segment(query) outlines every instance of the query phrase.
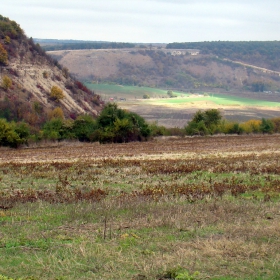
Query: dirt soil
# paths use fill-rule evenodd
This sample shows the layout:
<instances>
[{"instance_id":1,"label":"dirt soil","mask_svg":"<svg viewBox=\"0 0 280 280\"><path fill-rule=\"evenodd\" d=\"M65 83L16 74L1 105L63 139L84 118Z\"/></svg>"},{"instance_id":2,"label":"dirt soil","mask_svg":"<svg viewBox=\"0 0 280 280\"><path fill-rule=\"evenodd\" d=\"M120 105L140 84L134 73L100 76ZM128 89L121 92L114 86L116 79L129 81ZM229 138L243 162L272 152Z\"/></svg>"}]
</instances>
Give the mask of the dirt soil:
<instances>
[{"instance_id":1,"label":"dirt soil","mask_svg":"<svg viewBox=\"0 0 280 280\"><path fill-rule=\"evenodd\" d=\"M52 142L42 143L23 149L0 148L0 163L4 164L11 163L30 163L35 162L40 163L65 162L76 162L93 160L97 160L101 158L115 159L119 158L129 160L136 158L143 159L147 157L162 158L169 159L177 156L187 158L197 156L197 152L201 156L206 156L210 154L219 154L219 156L228 156L228 154L245 154L254 151L254 155L268 154L272 152L279 153L280 143L280 134L274 134L272 135L245 135L239 136L235 135L227 136L218 135L209 137L160 137L156 138L152 141L144 142L134 142L119 144L108 144L100 145L99 143L63 142Z\"/></svg>"}]
</instances>

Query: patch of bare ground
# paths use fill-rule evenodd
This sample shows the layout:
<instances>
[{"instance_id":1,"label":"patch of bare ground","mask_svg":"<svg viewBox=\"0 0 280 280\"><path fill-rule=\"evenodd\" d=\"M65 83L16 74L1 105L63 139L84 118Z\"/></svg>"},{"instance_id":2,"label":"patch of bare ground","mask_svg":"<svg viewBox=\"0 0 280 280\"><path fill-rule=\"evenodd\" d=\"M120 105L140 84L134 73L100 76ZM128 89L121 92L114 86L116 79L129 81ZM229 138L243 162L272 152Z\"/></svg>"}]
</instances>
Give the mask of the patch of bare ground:
<instances>
[{"instance_id":1,"label":"patch of bare ground","mask_svg":"<svg viewBox=\"0 0 280 280\"><path fill-rule=\"evenodd\" d=\"M69 68L71 72L76 76L80 77L83 79L87 79L92 76L92 77L96 77L99 79L106 79L109 77L118 73L119 66L119 62L129 64L133 62L140 67L144 65L147 66L152 65L152 61L151 57L142 55L138 53L131 54L132 49L124 49L120 50L114 49L110 49L106 50L102 49L103 50L82 50L60 51L54 51L48 52L50 55L58 58L61 64Z\"/></svg>"},{"instance_id":2,"label":"patch of bare ground","mask_svg":"<svg viewBox=\"0 0 280 280\"><path fill-rule=\"evenodd\" d=\"M247 151L253 154L260 154L265 151L273 153L279 151L280 145L280 135L276 134L272 135L249 135L239 136L235 135L229 136L195 137L175 138L169 138L165 141L158 141L157 137L153 141L145 142L137 142L118 144L111 144L101 145L98 143L84 143L78 142L74 143L68 142L48 142L44 145L38 148L34 147L16 150L4 148L1 149L0 159L2 164L9 162L30 162L83 161L107 158L115 158L131 157L135 158L142 157L146 158L152 155L157 155L157 157L164 157L170 155L170 157L178 153L183 157L191 154L198 155L209 155L217 153L221 155L228 151L228 157L232 153L240 154Z\"/></svg>"}]
</instances>

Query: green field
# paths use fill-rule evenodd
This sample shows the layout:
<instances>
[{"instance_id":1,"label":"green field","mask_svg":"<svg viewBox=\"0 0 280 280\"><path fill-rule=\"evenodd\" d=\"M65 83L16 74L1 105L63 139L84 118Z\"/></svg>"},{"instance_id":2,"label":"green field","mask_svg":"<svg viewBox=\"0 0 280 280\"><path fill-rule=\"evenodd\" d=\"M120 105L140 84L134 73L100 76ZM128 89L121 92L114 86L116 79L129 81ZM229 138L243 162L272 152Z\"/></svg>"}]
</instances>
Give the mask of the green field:
<instances>
[{"instance_id":1,"label":"green field","mask_svg":"<svg viewBox=\"0 0 280 280\"><path fill-rule=\"evenodd\" d=\"M147 87L127 86L117 85L105 84L101 84L85 83L86 86L90 89L96 91L97 94L102 95L100 96L105 95L110 97L119 96L117 97L136 98L142 98L144 94L147 94L151 96L149 97L155 97L166 96L167 91L159 89Z\"/></svg>"},{"instance_id":2,"label":"green field","mask_svg":"<svg viewBox=\"0 0 280 280\"><path fill-rule=\"evenodd\" d=\"M273 102L261 100L240 97L228 95L207 93L193 94L185 92L173 92L179 97L175 98L162 98L167 96L167 90L146 87L126 86L116 85L102 84L98 84L86 83L86 86L102 96L111 97L115 97L120 98L125 97L129 99L142 99L144 94L148 94L151 98L155 98L158 100L145 100L146 103L155 105L156 104L162 105L166 104L183 105L188 105L188 103L203 102L209 102L213 103L217 105L226 106L233 106L260 107L258 106L267 107L280 107L280 102Z\"/></svg>"},{"instance_id":3,"label":"green field","mask_svg":"<svg viewBox=\"0 0 280 280\"><path fill-rule=\"evenodd\" d=\"M226 106L244 106L261 107L259 106L268 107L280 107L280 103L278 102L273 102L244 98L232 96L228 96L220 94L212 94L208 96L198 96L186 95L186 97L182 98L170 98L161 100L153 101L148 101L146 102L152 103L165 104L169 104L188 105L188 103L199 102L209 102L213 103L217 105Z\"/></svg>"},{"instance_id":4,"label":"green field","mask_svg":"<svg viewBox=\"0 0 280 280\"><path fill-rule=\"evenodd\" d=\"M244 122L251 119L255 119L280 117L280 102L273 102L260 100L260 94L250 94L254 97L255 96L259 98L245 98L237 96L223 94L199 92L195 94L173 91L178 96L175 98L167 98L167 90L146 87L126 86L102 84L97 84L87 83L86 85L100 95L105 102L116 102L122 108L136 113L143 117L149 122L156 122L161 125L168 127L184 127L196 111L210 109L220 109L225 119L232 121ZM147 94L152 98L148 99L143 99L143 94Z\"/></svg>"}]
</instances>

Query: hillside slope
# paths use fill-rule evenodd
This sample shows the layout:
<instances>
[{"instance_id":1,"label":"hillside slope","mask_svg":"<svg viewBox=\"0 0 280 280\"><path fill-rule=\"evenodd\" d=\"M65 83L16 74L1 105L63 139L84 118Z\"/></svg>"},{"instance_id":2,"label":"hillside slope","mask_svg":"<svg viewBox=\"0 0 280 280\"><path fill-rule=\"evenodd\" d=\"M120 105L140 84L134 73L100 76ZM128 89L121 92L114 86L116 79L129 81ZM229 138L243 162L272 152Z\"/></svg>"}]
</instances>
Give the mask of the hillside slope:
<instances>
[{"instance_id":1,"label":"hillside slope","mask_svg":"<svg viewBox=\"0 0 280 280\"><path fill-rule=\"evenodd\" d=\"M211 54L222 58L226 58L232 60L242 61L247 64L252 64L259 67L273 70L280 71L280 41L215 41L209 42L202 42L180 43L171 43L166 45L166 49L191 49L189 48L199 49L201 54Z\"/></svg>"},{"instance_id":2,"label":"hillside slope","mask_svg":"<svg viewBox=\"0 0 280 280\"><path fill-rule=\"evenodd\" d=\"M225 91L268 91L277 92L280 88L280 78L279 73L267 71L263 69L240 63L228 60L223 57L211 54L204 54L199 51L192 53L186 50L162 49L147 49L136 48L132 49L74 50L48 52L51 56L55 58L78 78L85 81L114 82L119 84L149 86L182 90L202 90ZM257 62L255 66L260 66Z\"/></svg>"},{"instance_id":3,"label":"hillside slope","mask_svg":"<svg viewBox=\"0 0 280 280\"><path fill-rule=\"evenodd\" d=\"M1 117L28 121L30 119L35 118L58 107L62 109L65 116L73 116L86 113L97 115L102 108L98 95L84 87L82 83L72 78L67 69L61 66L43 51L40 47L33 42L32 38L28 39L21 28L16 22L12 21L0 15L0 101ZM53 92L54 87L63 93L59 96Z\"/></svg>"}]
</instances>

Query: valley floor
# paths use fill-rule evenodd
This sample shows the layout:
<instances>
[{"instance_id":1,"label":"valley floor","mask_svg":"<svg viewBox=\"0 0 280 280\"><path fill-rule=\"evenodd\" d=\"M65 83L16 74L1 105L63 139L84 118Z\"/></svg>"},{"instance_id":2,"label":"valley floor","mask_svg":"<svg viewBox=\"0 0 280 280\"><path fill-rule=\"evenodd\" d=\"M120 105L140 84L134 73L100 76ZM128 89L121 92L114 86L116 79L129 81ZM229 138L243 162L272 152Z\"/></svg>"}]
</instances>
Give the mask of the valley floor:
<instances>
[{"instance_id":1,"label":"valley floor","mask_svg":"<svg viewBox=\"0 0 280 280\"><path fill-rule=\"evenodd\" d=\"M243 122L254 119L259 119L263 118L268 119L280 117L280 112L279 107L270 107L262 106L262 107L231 105L224 106L222 105L218 105L208 101L195 102L182 105L157 104L157 101L146 102L138 101L129 101L125 102L119 102L118 105L122 108L136 113L143 117L150 123L155 122L159 125L167 127L177 127L181 128L185 127L192 118L195 113L199 110L217 109L221 111L223 117L230 121Z\"/></svg>"},{"instance_id":2,"label":"valley floor","mask_svg":"<svg viewBox=\"0 0 280 280\"><path fill-rule=\"evenodd\" d=\"M199 110L216 109L220 110L224 118L230 121L243 122L253 119L268 119L280 117L280 111L279 94L274 94L234 92L222 92L218 93L208 92L201 92L194 94L183 92L179 92L173 91L177 98L167 98L167 91L154 88L131 86L86 83L87 86L101 96L102 100L106 102L115 102L122 108L136 113L143 117L149 122L155 122L166 127L176 127L183 128L192 118L195 112ZM144 94L150 96L150 99L143 99Z\"/></svg>"}]
</instances>

